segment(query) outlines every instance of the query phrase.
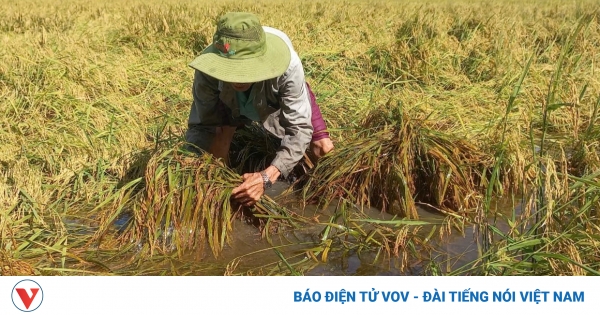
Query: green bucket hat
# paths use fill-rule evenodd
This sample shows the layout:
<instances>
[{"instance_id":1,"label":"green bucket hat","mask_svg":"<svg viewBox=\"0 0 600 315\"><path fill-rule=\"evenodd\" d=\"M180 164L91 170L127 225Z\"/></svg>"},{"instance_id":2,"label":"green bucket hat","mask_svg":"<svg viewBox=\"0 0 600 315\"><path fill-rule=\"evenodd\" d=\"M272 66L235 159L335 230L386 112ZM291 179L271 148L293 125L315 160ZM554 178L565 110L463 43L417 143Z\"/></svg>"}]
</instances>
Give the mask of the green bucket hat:
<instances>
[{"instance_id":1,"label":"green bucket hat","mask_svg":"<svg viewBox=\"0 0 600 315\"><path fill-rule=\"evenodd\" d=\"M286 43L279 37L264 31L257 17L250 13L233 12L223 15L219 20L216 32L213 37L213 43L202 52L189 66L219 80L234 83L250 83L262 81L282 75L288 68L291 58L291 53Z\"/></svg>"}]
</instances>

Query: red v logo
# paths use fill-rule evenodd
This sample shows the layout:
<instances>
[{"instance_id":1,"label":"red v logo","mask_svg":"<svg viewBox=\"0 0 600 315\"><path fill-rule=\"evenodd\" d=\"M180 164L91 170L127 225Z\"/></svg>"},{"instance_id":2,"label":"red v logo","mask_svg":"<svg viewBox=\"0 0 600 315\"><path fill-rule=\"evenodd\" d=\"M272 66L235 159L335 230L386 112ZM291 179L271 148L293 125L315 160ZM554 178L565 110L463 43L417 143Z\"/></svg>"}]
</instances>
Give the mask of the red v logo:
<instances>
[{"instance_id":1,"label":"red v logo","mask_svg":"<svg viewBox=\"0 0 600 315\"><path fill-rule=\"evenodd\" d=\"M28 310L32 302L37 294L39 290L39 288L33 288L29 289L32 291L32 296L30 297L25 289L21 288L17 288L14 290L16 290L21 300L26 308Z\"/></svg>"}]
</instances>

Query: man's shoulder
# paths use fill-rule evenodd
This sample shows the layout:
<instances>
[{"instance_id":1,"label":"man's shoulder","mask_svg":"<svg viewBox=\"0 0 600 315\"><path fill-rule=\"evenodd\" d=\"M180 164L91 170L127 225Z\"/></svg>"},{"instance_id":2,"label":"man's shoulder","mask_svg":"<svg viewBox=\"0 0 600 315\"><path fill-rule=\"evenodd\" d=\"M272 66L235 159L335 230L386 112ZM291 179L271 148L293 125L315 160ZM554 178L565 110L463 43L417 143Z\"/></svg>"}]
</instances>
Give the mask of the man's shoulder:
<instances>
[{"instance_id":1,"label":"man's shoulder","mask_svg":"<svg viewBox=\"0 0 600 315\"><path fill-rule=\"evenodd\" d=\"M289 46L291 50L293 50L293 46L289 36L282 31L273 27L263 26L263 30L267 33L269 33L277 36L281 38Z\"/></svg>"},{"instance_id":2,"label":"man's shoulder","mask_svg":"<svg viewBox=\"0 0 600 315\"><path fill-rule=\"evenodd\" d=\"M296 73L297 69L302 68L302 64L300 59L296 51L295 51L291 41L289 37L282 31L273 27L263 26L264 31L271 34L275 35L282 39L288 46L290 50L291 56L290 63L287 70L284 74L277 78L271 79L275 82L277 82L282 85L286 80L291 79L298 79L291 73Z\"/></svg>"}]
</instances>

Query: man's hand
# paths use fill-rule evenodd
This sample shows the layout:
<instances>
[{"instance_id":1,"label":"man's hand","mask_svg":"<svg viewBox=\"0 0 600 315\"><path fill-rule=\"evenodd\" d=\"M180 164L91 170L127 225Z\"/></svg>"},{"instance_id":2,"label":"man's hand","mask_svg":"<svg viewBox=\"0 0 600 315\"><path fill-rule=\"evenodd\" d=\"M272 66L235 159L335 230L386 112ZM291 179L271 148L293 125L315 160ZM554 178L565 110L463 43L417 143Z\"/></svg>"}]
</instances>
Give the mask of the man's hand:
<instances>
[{"instance_id":1,"label":"man's hand","mask_svg":"<svg viewBox=\"0 0 600 315\"><path fill-rule=\"evenodd\" d=\"M247 207L253 206L257 202L258 202L264 193L264 182L261 174L259 173L247 173L242 176L244 182L240 185L232 190L232 198ZM280 174L279 170L273 166L269 166L265 171L271 182L275 182Z\"/></svg>"},{"instance_id":2,"label":"man's hand","mask_svg":"<svg viewBox=\"0 0 600 315\"><path fill-rule=\"evenodd\" d=\"M328 153L334 149L334 146L330 138L327 137L310 143L310 151L309 149L310 154L309 155L313 163L315 163L321 158Z\"/></svg>"}]
</instances>

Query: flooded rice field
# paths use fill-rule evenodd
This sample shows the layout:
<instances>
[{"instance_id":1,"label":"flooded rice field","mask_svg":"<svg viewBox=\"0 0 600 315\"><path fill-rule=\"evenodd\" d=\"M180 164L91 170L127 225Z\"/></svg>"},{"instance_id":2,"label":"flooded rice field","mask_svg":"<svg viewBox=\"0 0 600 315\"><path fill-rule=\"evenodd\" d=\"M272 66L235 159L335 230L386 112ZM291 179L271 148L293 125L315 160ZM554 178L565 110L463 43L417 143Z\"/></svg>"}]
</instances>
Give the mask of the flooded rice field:
<instances>
[{"instance_id":1,"label":"flooded rice field","mask_svg":"<svg viewBox=\"0 0 600 315\"><path fill-rule=\"evenodd\" d=\"M341 239L332 244L328 252L321 256L315 255L315 248L321 245L328 226L322 222L330 222L336 211L335 201L325 208L319 208L314 205L299 206L300 200L288 196L284 199L278 200L291 210L306 217L315 218L315 224L307 224L297 229L284 229L269 236L269 240L262 235L259 228L242 218L234 220L231 235L231 242L227 244L219 257L215 258L206 245L203 251L189 252L179 258L175 253L170 257L162 255L145 260L126 268L133 274L192 275L267 275L290 274L338 276L379 276L428 275L447 272L460 268L478 258L477 233L474 225L467 225L463 232L453 229L441 238L438 232L445 223L448 215L418 207L418 215L422 226L416 233L426 243L412 247L409 253L391 255L382 248L368 248L368 246L354 246L356 241L346 238L347 244ZM396 217L373 208L366 208L362 210L366 217L379 222L393 222ZM123 253L121 257L116 256L108 263L121 268L134 258L141 244ZM284 183L278 182L266 194L275 198L290 186ZM115 221L116 228L121 230L128 219L126 215ZM497 228L501 230L509 229L505 224L496 224ZM508 203L502 205L508 212L512 211ZM355 207L354 211L362 211Z\"/></svg>"}]
</instances>

